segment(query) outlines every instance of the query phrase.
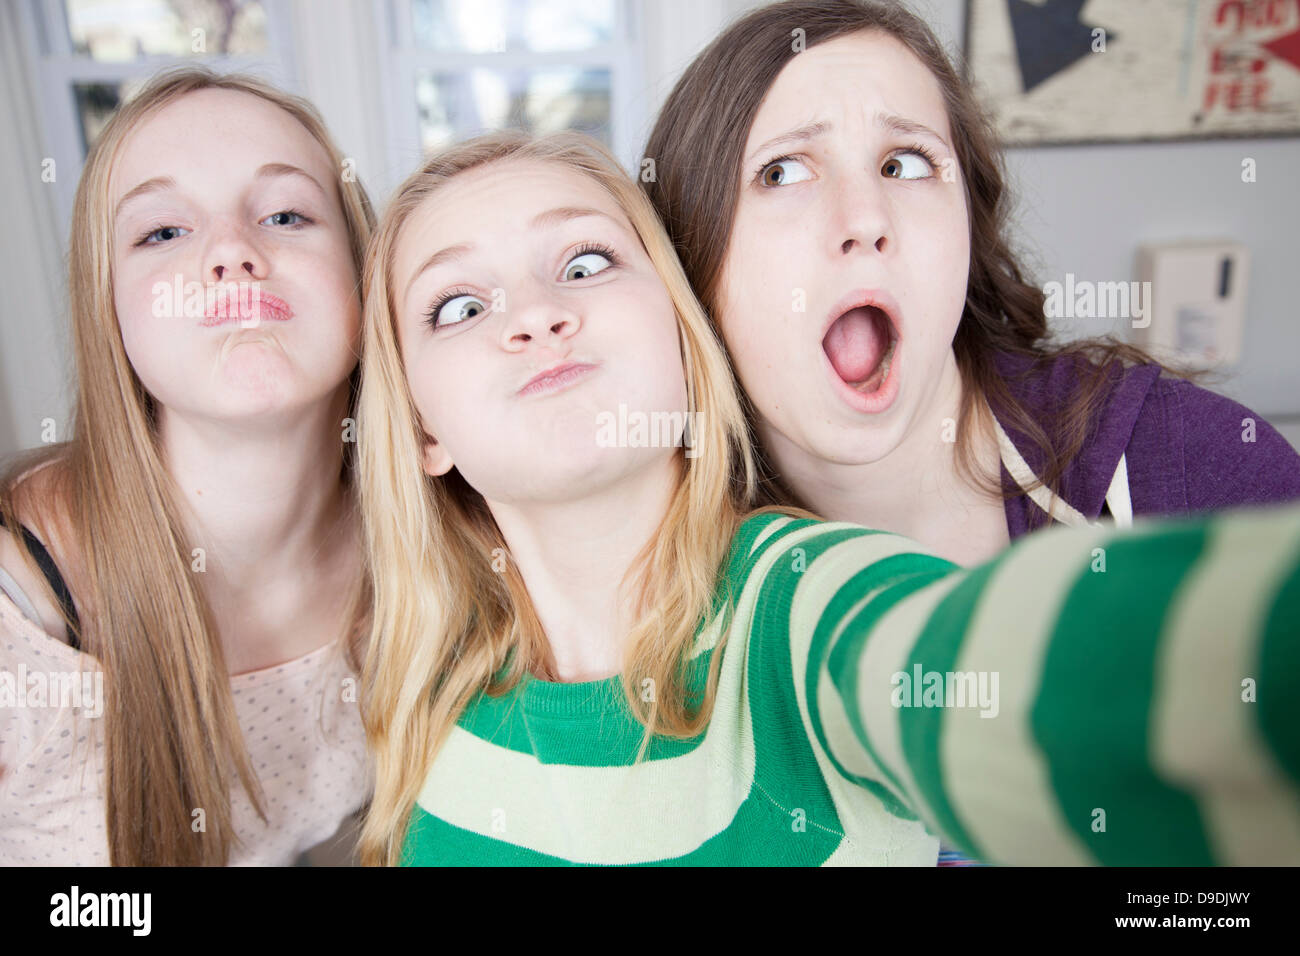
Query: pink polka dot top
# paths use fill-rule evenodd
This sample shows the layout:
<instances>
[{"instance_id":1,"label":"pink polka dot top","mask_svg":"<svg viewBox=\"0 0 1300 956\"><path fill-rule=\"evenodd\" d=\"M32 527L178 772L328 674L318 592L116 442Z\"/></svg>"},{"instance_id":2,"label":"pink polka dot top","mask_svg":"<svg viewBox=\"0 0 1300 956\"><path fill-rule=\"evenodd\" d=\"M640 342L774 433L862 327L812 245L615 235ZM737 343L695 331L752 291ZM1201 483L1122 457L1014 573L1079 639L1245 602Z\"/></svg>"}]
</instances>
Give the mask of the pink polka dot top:
<instances>
[{"instance_id":1,"label":"pink polka dot top","mask_svg":"<svg viewBox=\"0 0 1300 956\"><path fill-rule=\"evenodd\" d=\"M103 779L102 694L103 675L96 660L49 636L0 593L0 865L108 865ZM330 644L288 662L230 678L236 710L254 770L263 789L264 824L238 781L232 792L232 817L238 841L231 851L231 865L292 865L304 851L329 838L369 797L370 773L358 703L358 682L337 644Z\"/></svg>"}]
</instances>

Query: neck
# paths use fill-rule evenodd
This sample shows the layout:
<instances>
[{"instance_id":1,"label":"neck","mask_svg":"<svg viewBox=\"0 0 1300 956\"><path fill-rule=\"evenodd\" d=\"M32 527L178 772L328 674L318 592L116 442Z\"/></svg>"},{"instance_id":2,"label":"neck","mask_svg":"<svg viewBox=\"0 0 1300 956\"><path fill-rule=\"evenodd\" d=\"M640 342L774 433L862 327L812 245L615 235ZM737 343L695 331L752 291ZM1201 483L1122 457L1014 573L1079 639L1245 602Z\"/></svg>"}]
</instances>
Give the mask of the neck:
<instances>
[{"instance_id":1,"label":"neck","mask_svg":"<svg viewBox=\"0 0 1300 956\"><path fill-rule=\"evenodd\" d=\"M625 638L635 624L635 596L624 587L624 578L641 550L658 534L681 475L680 462L667 456L623 481L582 498L558 504L491 504L491 510L506 540L549 641L559 679L566 682L600 680L621 672Z\"/></svg>"},{"instance_id":2,"label":"neck","mask_svg":"<svg viewBox=\"0 0 1300 956\"><path fill-rule=\"evenodd\" d=\"M234 426L160 410L159 430L164 458L182 506L182 518L191 547L203 549L204 590L213 600L219 619L223 596L263 594L280 582L309 580L328 552L327 543L349 540L345 535L332 535L350 511L350 499L340 479L343 457L341 424L348 405L346 386L305 414L255 426Z\"/></svg>"},{"instance_id":3,"label":"neck","mask_svg":"<svg viewBox=\"0 0 1300 956\"><path fill-rule=\"evenodd\" d=\"M777 473L810 508L829 520L845 521L906 536L950 560L966 563L994 553L1008 541L1001 499L992 497L958 472L955 433L963 396L963 383L954 358L950 355L930 405L916 414L915 424L885 456L871 462L844 464L813 455L766 427L763 437ZM967 439L974 442L977 467L997 469L999 459L996 439L986 424L983 404ZM951 419L951 430L945 434L944 420Z\"/></svg>"}]
</instances>

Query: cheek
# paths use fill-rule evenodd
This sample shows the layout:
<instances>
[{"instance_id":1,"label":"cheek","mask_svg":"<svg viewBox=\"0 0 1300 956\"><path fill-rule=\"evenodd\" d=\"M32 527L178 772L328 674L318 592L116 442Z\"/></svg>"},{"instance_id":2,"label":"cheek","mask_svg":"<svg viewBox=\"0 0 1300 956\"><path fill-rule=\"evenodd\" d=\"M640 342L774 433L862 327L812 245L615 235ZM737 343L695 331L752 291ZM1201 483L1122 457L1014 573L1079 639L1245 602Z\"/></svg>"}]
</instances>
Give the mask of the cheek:
<instances>
[{"instance_id":1,"label":"cheek","mask_svg":"<svg viewBox=\"0 0 1300 956\"><path fill-rule=\"evenodd\" d=\"M453 344L438 348L424 348L406 367L408 383L421 425L425 432L445 442L453 449L459 446L458 440L468 427L471 433L481 433L491 427L486 414L489 404L476 398L474 378L466 372L475 366L467 355L461 355Z\"/></svg>"},{"instance_id":2,"label":"cheek","mask_svg":"<svg viewBox=\"0 0 1300 956\"><path fill-rule=\"evenodd\" d=\"M441 379L435 358L426 352L419 355L413 359L408 359L405 370L409 389L418 415L425 431L436 435L440 430L436 412L443 407L436 385Z\"/></svg>"},{"instance_id":3,"label":"cheek","mask_svg":"<svg viewBox=\"0 0 1300 956\"><path fill-rule=\"evenodd\" d=\"M359 285L351 255L346 246L335 244L323 253L303 250L303 255L294 257L293 261L283 261L280 267L313 303L313 311L329 316L337 316L342 324L342 330L349 340L359 339L361 324L361 309Z\"/></svg>"},{"instance_id":4,"label":"cheek","mask_svg":"<svg viewBox=\"0 0 1300 956\"><path fill-rule=\"evenodd\" d=\"M165 340L170 332L169 327L184 320L180 317L154 316L155 300L154 283L151 277L132 274L130 270L115 270L114 304L124 348L130 362L137 370L137 375L143 369L148 372L165 349ZM169 291L162 306L164 312L170 312L173 298Z\"/></svg>"},{"instance_id":5,"label":"cheek","mask_svg":"<svg viewBox=\"0 0 1300 956\"><path fill-rule=\"evenodd\" d=\"M743 269L729 270L725 276L718 324L725 348L732 357L742 379L752 380L773 362L775 356L788 353L789 345L782 332L788 337L798 326L786 320L782 309L793 310L795 304L790 284L775 274L780 268L779 262L772 262L773 268L750 271Z\"/></svg>"}]
</instances>

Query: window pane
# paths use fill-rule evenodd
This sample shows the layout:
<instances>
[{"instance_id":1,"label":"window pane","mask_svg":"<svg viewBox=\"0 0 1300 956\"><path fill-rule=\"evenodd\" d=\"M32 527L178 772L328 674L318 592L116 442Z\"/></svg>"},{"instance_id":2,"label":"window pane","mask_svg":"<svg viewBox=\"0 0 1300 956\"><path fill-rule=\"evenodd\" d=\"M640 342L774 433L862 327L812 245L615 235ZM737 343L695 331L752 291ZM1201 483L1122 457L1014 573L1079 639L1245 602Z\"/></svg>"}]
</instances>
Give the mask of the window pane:
<instances>
[{"instance_id":1,"label":"window pane","mask_svg":"<svg viewBox=\"0 0 1300 956\"><path fill-rule=\"evenodd\" d=\"M555 68L532 70L505 70L475 69L453 73L417 72L416 81L422 146L426 151L438 149L466 136L491 129L516 128L540 134L569 129L582 130L609 145L610 97L610 70L604 69Z\"/></svg>"},{"instance_id":2,"label":"window pane","mask_svg":"<svg viewBox=\"0 0 1300 956\"><path fill-rule=\"evenodd\" d=\"M101 61L129 61L144 56L238 55L263 53L267 50L266 15L260 0L64 0L71 43L76 53Z\"/></svg>"},{"instance_id":3,"label":"window pane","mask_svg":"<svg viewBox=\"0 0 1300 956\"><path fill-rule=\"evenodd\" d=\"M413 33L417 47L442 52L466 52L479 53L522 50L540 52L559 52L593 48L611 43L614 36L617 0L412 0Z\"/></svg>"},{"instance_id":4,"label":"window pane","mask_svg":"<svg viewBox=\"0 0 1300 956\"><path fill-rule=\"evenodd\" d=\"M119 83L74 83L72 87L78 116L84 154L94 143L115 110L126 100L134 96L145 85L143 78Z\"/></svg>"},{"instance_id":5,"label":"window pane","mask_svg":"<svg viewBox=\"0 0 1300 956\"><path fill-rule=\"evenodd\" d=\"M118 84L86 83L76 83L73 87L77 110L80 120L80 129L82 137L83 151L88 151L109 119L120 103L120 90Z\"/></svg>"}]
</instances>

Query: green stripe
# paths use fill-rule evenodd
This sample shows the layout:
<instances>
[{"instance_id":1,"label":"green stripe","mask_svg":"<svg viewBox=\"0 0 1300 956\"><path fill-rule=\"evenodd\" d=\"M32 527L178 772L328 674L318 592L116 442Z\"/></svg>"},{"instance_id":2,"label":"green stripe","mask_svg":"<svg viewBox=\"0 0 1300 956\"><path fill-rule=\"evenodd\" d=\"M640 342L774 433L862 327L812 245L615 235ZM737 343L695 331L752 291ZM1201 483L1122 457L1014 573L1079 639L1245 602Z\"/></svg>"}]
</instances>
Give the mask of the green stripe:
<instances>
[{"instance_id":1,"label":"green stripe","mask_svg":"<svg viewBox=\"0 0 1300 956\"><path fill-rule=\"evenodd\" d=\"M762 582L749 641L748 678L756 756L755 782L773 794L800 793L800 805L809 821L838 830L843 828L835 804L803 727L794 681L789 633L792 608L798 588L814 562L830 548L866 533L860 529L846 528L805 537L785 550L785 555L777 557ZM803 550L803 570L795 570L792 549ZM764 702L764 707L755 707L753 702Z\"/></svg>"},{"instance_id":2,"label":"green stripe","mask_svg":"<svg viewBox=\"0 0 1300 956\"><path fill-rule=\"evenodd\" d=\"M838 773L874 794L892 815L909 820L919 820L918 815L878 781L852 773L834 755L824 731L817 696L817 685L824 665L843 702L846 714L858 740L871 759L899 790L903 788L880 758L865 732L858 702L857 665L869 633L881 616L905 598L947 575L949 566L935 567L936 558L918 554L902 554L883 559L855 574L836 592L819 621L811 642L805 681L805 692L812 725L817 738ZM874 587L887 586L890 590L872 600L849 621L843 619ZM845 627L841 640L832 648L829 642L843 620Z\"/></svg>"},{"instance_id":3,"label":"green stripe","mask_svg":"<svg viewBox=\"0 0 1300 956\"><path fill-rule=\"evenodd\" d=\"M1067 824L1102 865L1206 866L1215 863L1194 797L1156 777L1148 744L1157 656L1168 611L1188 573L1204 551L1207 537L1205 524L1163 529L1158 536L1111 538L1106 545L1107 571L1094 573L1086 566L1063 604L1045 656L1041 686L1030 716L1033 735L1048 762L1050 777ZM1086 733L1106 755L1100 762L1079 738ZM1092 831L1095 808L1104 809L1106 832Z\"/></svg>"},{"instance_id":4,"label":"green stripe","mask_svg":"<svg viewBox=\"0 0 1300 956\"><path fill-rule=\"evenodd\" d=\"M644 735L644 727L629 710L622 695L622 680L616 676L599 688L610 706L601 711L602 736L598 739L570 732L568 728L589 726L590 714L569 715L544 713L526 708L521 688L497 697L478 694L470 701L458 722L461 727L483 740L515 752L537 756L542 763L582 766L632 765ZM704 741L704 733L692 738L684 739L655 735L647 749L646 760L668 759L689 753ZM697 659L701 666L687 669L697 680L712 654L711 650Z\"/></svg>"},{"instance_id":5,"label":"green stripe","mask_svg":"<svg viewBox=\"0 0 1300 956\"><path fill-rule=\"evenodd\" d=\"M1300 565L1297 565L1279 589L1266 623L1261 647L1257 684L1257 712L1261 733L1277 762L1294 783L1300 784L1300 727L1296 719L1296 702L1300 700Z\"/></svg>"},{"instance_id":6,"label":"green stripe","mask_svg":"<svg viewBox=\"0 0 1300 956\"><path fill-rule=\"evenodd\" d=\"M959 819L946 791L941 758L941 743L947 707L900 707L899 719L902 750L918 789L935 817L935 823L948 841L974 858L985 858L985 848L979 846ZM960 652L978 603L1002 559L974 570L940 602L929 618L906 666L909 675L918 663L924 671L955 672Z\"/></svg>"}]
</instances>

